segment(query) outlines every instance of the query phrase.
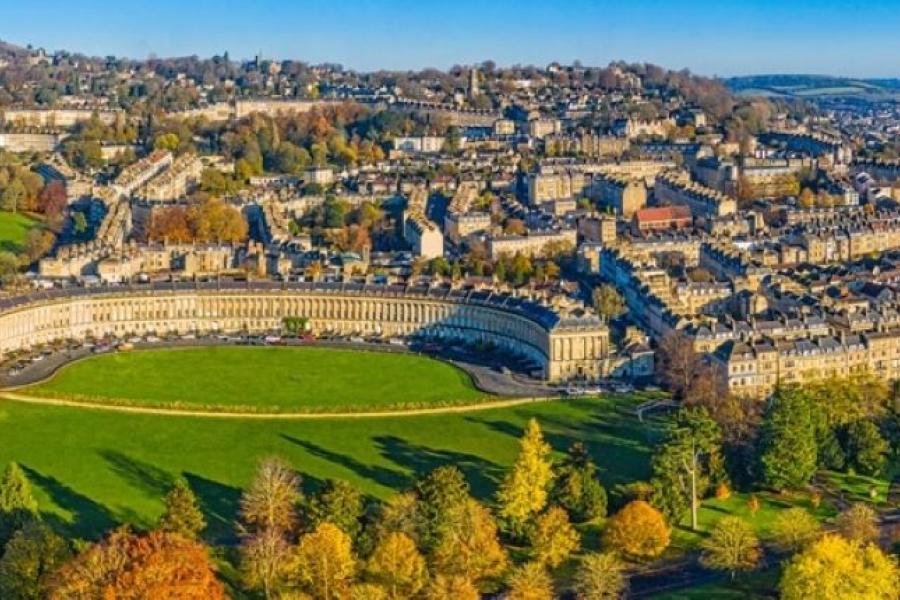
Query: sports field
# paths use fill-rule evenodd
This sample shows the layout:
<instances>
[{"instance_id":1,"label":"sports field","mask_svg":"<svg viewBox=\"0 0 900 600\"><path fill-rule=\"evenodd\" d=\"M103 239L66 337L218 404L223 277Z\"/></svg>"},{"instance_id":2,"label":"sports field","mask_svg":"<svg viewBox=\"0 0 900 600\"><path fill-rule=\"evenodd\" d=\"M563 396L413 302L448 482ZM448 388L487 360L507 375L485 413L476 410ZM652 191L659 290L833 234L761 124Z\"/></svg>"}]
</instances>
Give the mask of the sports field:
<instances>
[{"instance_id":1,"label":"sports field","mask_svg":"<svg viewBox=\"0 0 900 600\"><path fill-rule=\"evenodd\" d=\"M10 212L0 211L0 251L16 251L20 249L26 238L28 231L36 225L37 221L23 214Z\"/></svg>"},{"instance_id":2,"label":"sports field","mask_svg":"<svg viewBox=\"0 0 900 600\"><path fill-rule=\"evenodd\" d=\"M68 364L49 380L26 390L28 394L57 398L94 401L125 405L259 412L331 412L433 407L474 403L490 397L474 387L468 374L448 363L413 354L312 347L292 348L280 347L223 346L158 349L98 355Z\"/></svg>"}]
</instances>

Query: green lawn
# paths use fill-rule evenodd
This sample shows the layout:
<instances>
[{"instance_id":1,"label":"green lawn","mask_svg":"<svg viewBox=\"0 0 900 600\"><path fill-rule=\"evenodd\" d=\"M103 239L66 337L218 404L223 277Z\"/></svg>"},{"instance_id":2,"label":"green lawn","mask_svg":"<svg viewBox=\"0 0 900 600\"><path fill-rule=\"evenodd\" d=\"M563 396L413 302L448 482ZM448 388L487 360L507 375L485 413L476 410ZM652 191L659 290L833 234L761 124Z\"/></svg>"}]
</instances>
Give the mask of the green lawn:
<instances>
[{"instance_id":1,"label":"green lawn","mask_svg":"<svg viewBox=\"0 0 900 600\"><path fill-rule=\"evenodd\" d=\"M39 222L34 219L21 213L15 213L0 211L0 251L18 251L24 242L28 231Z\"/></svg>"},{"instance_id":2,"label":"green lawn","mask_svg":"<svg viewBox=\"0 0 900 600\"><path fill-rule=\"evenodd\" d=\"M247 483L259 458L277 454L289 460L304 476L305 487L314 488L328 477L344 478L376 498L407 487L414 476L446 463L461 467L478 497L489 498L517 453L518 441L527 419L537 417L555 451L563 452L575 441L583 441L598 462L600 475L606 487L648 476L650 453L648 442L659 434L656 427L638 424L632 409L641 397L628 398L542 402L531 405L456 414L388 418L297 420L244 420L126 414L98 410L30 405L11 402L0 404L0 465L14 459L22 464L38 490L41 507L76 535L93 536L118 522L127 521L148 526L161 512L161 499L174 477L185 476L200 498L210 524L210 541L228 540L241 486Z\"/></svg>"},{"instance_id":3,"label":"green lawn","mask_svg":"<svg viewBox=\"0 0 900 600\"><path fill-rule=\"evenodd\" d=\"M411 354L310 347L301 348L231 346L148 350L100 355L75 362L61 369L51 380L28 389L28 393L62 398L87 399L134 405L221 408L228 410L317 412L395 408L474 403L489 396L474 387L468 374L447 363Z\"/></svg>"}]
</instances>

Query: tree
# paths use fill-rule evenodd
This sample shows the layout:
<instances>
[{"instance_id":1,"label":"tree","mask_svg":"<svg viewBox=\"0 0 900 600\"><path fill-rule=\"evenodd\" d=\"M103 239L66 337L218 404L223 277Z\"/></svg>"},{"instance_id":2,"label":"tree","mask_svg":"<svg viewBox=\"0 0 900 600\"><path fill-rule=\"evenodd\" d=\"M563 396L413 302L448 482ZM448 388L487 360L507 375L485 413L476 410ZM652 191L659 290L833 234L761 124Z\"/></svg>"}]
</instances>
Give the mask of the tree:
<instances>
[{"instance_id":1,"label":"tree","mask_svg":"<svg viewBox=\"0 0 900 600\"><path fill-rule=\"evenodd\" d=\"M339 527L354 540L359 536L361 518L363 513L363 499L359 491L345 481L332 479L327 481L321 490L310 500L308 512L309 526L314 527L324 522L329 522Z\"/></svg>"},{"instance_id":2,"label":"tree","mask_svg":"<svg viewBox=\"0 0 900 600\"><path fill-rule=\"evenodd\" d=\"M552 466L549 459L550 447L544 440L537 420L532 418L529 422L520 443L520 452L512 468L503 481L498 492L498 501L500 505L500 515L510 526L514 532L521 534L528 520L546 506L549 489L553 477Z\"/></svg>"},{"instance_id":3,"label":"tree","mask_svg":"<svg viewBox=\"0 0 900 600\"><path fill-rule=\"evenodd\" d=\"M330 523L322 523L313 531L302 536L292 554L288 579L316 600L337 600L343 598L347 591L355 571L355 557L352 550L352 542L349 536L336 526Z\"/></svg>"},{"instance_id":4,"label":"tree","mask_svg":"<svg viewBox=\"0 0 900 600\"><path fill-rule=\"evenodd\" d=\"M506 600L553 600L553 583L543 564L539 562L530 562L514 569L507 579L508 592L505 596Z\"/></svg>"},{"instance_id":5,"label":"tree","mask_svg":"<svg viewBox=\"0 0 900 600\"><path fill-rule=\"evenodd\" d=\"M483 506L473 499L468 498L454 526L446 531L433 553L433 563L436 571L445 574L458 575L476 583L483 579L498 576L507 566L507 556L499 540L497 526L490 512Z\"/></svg>"},{"instance_id":6,"label":"tree","mask_svg":"<svg viewBox=\"0 0 900 600\"><path fill-rule=\"evenodd\" d=\"M613 552L587 554L583 557L575 573L573 586L577 600L616 600L621 597L626 587L627 582L623 563Z\"/></svg>"},{"instance_id":7,"label":"tree","mask_svg":"<svg viewBox=\"0 0 900 600\"><path fill-rule=\"evenodd\" d=\"M535 523L530 535L531 554L534 560L551 568L555 568L580 548L580 535L570 523L567 512L559 507L551 507L548 511L536 518Z\"/></svg>"},{"instance_id":8,"label":"tree","mask_svg":"<svg viewBox=\"0 0 900 600\"><path fill-rule=\"evenodd\" d=\"M815 196L813 192L808 188L803 188L798 199L798 202L801 207L808 209L813 207L815 203Z\"/></svg>"},{"instance_id":9,"label":"tree","mask_svg":"<svg viewBox=\"0 0 900 600\"><path fill-rule=\"evenodd\" d=\"M221 200L213 198L208 198L188 208L187 218L194 240L204 242L240 242L246 240L248 233L248 225L239 210Z\"/></svg>"},{"instance_id":10,"label":"tree","mask_svg":"<svg viewBox=\"0 0 900 600\"><path fill-rule=\"evenodd\" d=\"M63 182L58 180L52 180L41 191L38 197L37 209L46 215L60 217L63 213L67 205L67 196L65 186Z\"/></svg>"},{"instance_id":11,"label":"tree","mask_svg":"<svg viewBox=\"0 0 900 600\"><path fill-rule=\"evenodd\" d=\"M602 284L594 289L592 295L593 305L598 314L608 319L616 318L625 312L626 308L624 300L621 295L614 286L607 284Z\"/></svg>"},{"instance_id":12,"label":"tree","mask_svg":"<svg viewBox=\"0 0 900 600\"><path fill-rule=\"evenodd\" d=\"M67 542L44 523L37 521L32 521L16 532L7 544L0 563L0 597L9 600L40 600L46 597L50 581L57 568L71 558L71 553Z\"/></svg>"},{"instance_id":13,"label":"tree","mask_svg":"<svg viewBox=\"0 0 900 600\"><path fill-rule=\"evenodd\" d=\"M721 442L721 431L706 409L700 408L683 408L678 414L673 427L669 431L666 442L659 448L652 461L653 475L652 484L654 488L653 504L662 510L665 515L674 522L680 520L684 510L689 506L691 510L691 528L696 531L698 524L699 499L710 486L710 476L718 460Z\"/></svg>"},{"instance_id":14,"label":"tree","mask_svg":"<svg viewBox=\"0 0 900 600\"><path fill-rule=\"evenodd\" d=\"M670 531L662 514L645 501L635 500L627 504L609 519L604 534L604 541L607 546L636 558L652 558L661 554L669 544L670 536Z\"/></svg>"},{"instance_id":15,"label":"tree","mask_svg":"<svg viewBox=\"0 0 900 600\"><path fill-rule=\"evenodd\" d=\"M774 541L780 548L791 551L798 550L819 536L821 529L820 525L810 513L802 508L795 507L779 512L773 525L773 533Z\"/></svg>"},{"instance_id":16,"label":"tree","mask_svg":"<svg viewBox=\"0 0 900 600\"><path fill-rule=\"evenodd\" d=\"M418 500L416 506L417 529L419 540L425 549L430 551L437 547L448 534L452 533L460 521L469 501L469 487L458 468L451 466L444 466L436 469L416 483L415 489Z\"/></svg>"},{"instance_id":17,"label":"tree","mask_svg":"<svg viewBox=\"0 0 900 600\"><path fill-rule=\"evenodd\" d=\"M7 466L0 484L0 550L10 540L15 532L22 528L25 524L38 518L38 504L32 494L30 485L27 478L19 465L11 461Z\"/></svg>"},{"instance_id":18,"label":"tree","mask_svg":"<svg viewBox=\"0 0 900 600\"><path fill-rule=\"evenodd\" d=\"M386 590L388 598L392 600L403 600L415 597L428 581L428 575L425 560L417 549L414 541L404 533L392 532L379 541L367 562L365 569L367 577L378 584Z\"/></svg>"},{"instance_id":19,"label":"tree","mask_svg":"<svg viewBox=\"0 0 900 600\"><path fill-rule=\"evenodd\" d=\"M10 212L17 212L24 208L26 197L26 190L22 181L18 178L14 178L0 193L0 208Z\"/></svg>"},{"instance_id":20,"label":"tree","mask_svg":"<svg viewBox=\"0 0 900 600\"><path fill-rule=\"evenodd\" d=\"M481 596L474 584L470 580L460 576L437 574L431 581L425 592L424 596L425 600L480 600Z\"/></svg>"},{"instance_id":21,"label":"tree","mask_svg":"<svg viewBox=\"0 0 900 600\"><path fill-rule=\"evenodd\" d=\"M875 542L878 538L879 533L878 524L878 516L875 510L863 503L855 503L838 515L836 522L839 533L845 538L851 541L862 543Z\"/></svg>"},{"instance_id":22,"label":"tree","mask_svg":"<svg viewBox=\"0 0 900 600\"><path fill-rule=\"evenodd\" d=\"M19 262L15 255L10 252L4 251L0 251L0 284L7 285L15 281L18 273Z\"/></svg>"},{"instance_id":23,"label":"tree","mask_svg":"<svg viewBox=\"0 0 900 600\"><path fill-rule=\"evenodd\" d=\"M255 532L242 540L240 548L240 569L243 582L250 590L261 590L267 599L277 597L277 593L283 586L290 557L290 547L284 532L272 527L268 527Z\"/></svg>"},{"instance_id":24,"label":"tree","mask_svg":"<svg viewBox=\"0 0 900 600\"><path fill-rule=\"evenodd\" d=\"M182 600L223 600L226 596L222 585L217 578L206 549L199 543L171 533L156 531L143 535L133 534L123 528L111 534L101 542L91 545L60 568L53 580L49 595L50 600L92 600L98 598L178 598Z\"/></svg>"},{"instance_id":25,"label":"tree","mask_svg":"<svg viewBox=\"0 0 900 600\"><path fill-rule=\"evenodd\" d=\"M160 530L178 534L190 539L196 539L205 527L206 523L202 512L199 507L197 499L185 480L179 479L164 499L165 508L158 525Z\"/></svg>"},{"instance_id":26,"label":"tree","mask_svg":"<svg viewBox=\"0 0 900 600\"><path fill-rule=\"evenodd\" d=\"M781 599L786 600L805 600L813 598L820 600L894 600L900 595L900 573L895 560L885 555L874 545L861 545L831 534L827 534L793 557L784 568L780 582Z\"/></svg>"},{"instance_id":27,"label":"tree","mask_svg":"<svg viewBox=\"0 0 900 600\"><path fill-rule=\"evenodd\" d=\"M293 531L297 525L296 506L302 498L300 490L300 476L282 460L276 457L272 457L263 460L258 467L254 479L242 495L240 502L240 517L244 530L250 531L270 528L280 531Z\"/></svg>"},{"instance_id":28,"label":"tree","mask_svg":"<svg viewBox=\"0 0 900 600\"><path fill-rule=\"evenodd\" d=\"M348 594L348 600L389 600L388 592L381 586L371 583L355 583L350 586Z\"/></svg>"},{"instance_id":29,"label":"tree","mask_svg":"<svg viewBox=\"0 0 900 600\"><path fill-rule=\"evenodd\" d=\"M876 424L868 420L860 420L852 423L847 427L846 438L846 451L847 457L856 470L866 475L874 476L881 472L886 461L886 456L891 448L880 432Z\"/></svg>"},{"instance_id":30,"label":"tree","mask_svg":"<svg viewBox=\"0 0 900 600\"><path fill-rule=\"evenodd\" d=\"M557 473L551 495L552 500L565 508L576 521L588 521L606 516L607 504L607 493L596 476L596 466L582 443L576 442L569 450L566 458L556 469Z\"/></svg>"},{"instance_id":31,"label":"tree","mask_svg":"<svg viewBox=\"0 0 900 600\"><path fill-rule=\"evenodd\" d=\"M680 331L673 331L668 333L661 339L657 350L656 367L658 375L668 389L678 398L682 398L690 388L700 365L700 360L694 349L692 340Z\"/></svg>"},{"instance_id":32,"label":"tree","mask_svg":"<svg viewBox=\"0 0 900 600\"><path fill-rule=\"evenodd\" d=\"M701 564L710 569L729 571L732 579L738 571L748 571L756 568L761 556L761 550L758 538L748 524L738 517L724 517L718 521L707 539L702 542L703 551L700 560Z\"/></svg>"},{"instance_id":33,"label":"tree","mask_svg":"<svg viewBox=\"0 0 900 600\"><path fill-rule=\"evenodd\" d=\"M810 403L808 397L798 388L782 388L776 392L765 414L761 435L760 460L764 480L769 485L780 490L799 487L809 482L815 472L817 464L817 447Z\"/></svg>"}]
</instances>

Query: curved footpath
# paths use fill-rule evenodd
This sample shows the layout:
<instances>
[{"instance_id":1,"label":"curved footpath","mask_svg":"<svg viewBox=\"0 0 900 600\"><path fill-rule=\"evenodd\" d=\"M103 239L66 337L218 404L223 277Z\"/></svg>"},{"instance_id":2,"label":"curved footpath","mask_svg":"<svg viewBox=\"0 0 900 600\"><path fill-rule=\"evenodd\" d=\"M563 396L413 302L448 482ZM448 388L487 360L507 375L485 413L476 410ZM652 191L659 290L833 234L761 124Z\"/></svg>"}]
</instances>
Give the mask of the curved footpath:
<instances>
[{"instance_id":1,"label":"curved footpath","mask_svg":"<svg viewBox=\"0 0 900 600\"><path fill-rule=\"evenodd\" d=\"M359 412L327 412L317 413L235 412L160 408L97 403L33 396L6 390L0 392L0 400L40 405L88 409L137 414L184 417L273 420L295 420L369 418L433 415L479 411L552 401L557 399L550 397L532 397L497 400L464 405L414 409Z\"/></svg>"}]
</instances>

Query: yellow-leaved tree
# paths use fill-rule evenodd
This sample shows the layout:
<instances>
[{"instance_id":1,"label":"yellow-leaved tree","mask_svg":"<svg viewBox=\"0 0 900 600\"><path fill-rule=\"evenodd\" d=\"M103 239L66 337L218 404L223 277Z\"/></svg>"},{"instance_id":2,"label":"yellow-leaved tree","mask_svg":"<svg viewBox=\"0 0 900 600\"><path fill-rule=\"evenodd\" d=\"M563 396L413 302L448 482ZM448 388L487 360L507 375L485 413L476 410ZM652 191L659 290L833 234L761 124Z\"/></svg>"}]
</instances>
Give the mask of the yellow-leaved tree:
<instances>
[{"instance_id":1,"label":"yellow-leaved tree","mask_svg":"<svg viewBox=\"0 0 900 600\"><path fill-rule=\"evenodd\" d=\"M896 560L886 555L873 544L864 545L829 533L813 543L790 560L784 570L780 582L782 600L804 600L812 598L819 600L895 600L900 596L900 574Z\"/></svg>"},{"instance_id":2,"label":"yellow-leaved tree","mask_svg":"<svg viewBox=\"0 0 900 600\"><path fill-rule=\"evenodd\" d=\"M377 583L387 591L387 597L393 600L399 600L414 597L427 584L428 576L425 560L418 550L415 543L408 535L398 532L388 534L378 542L367 563L365 570L368 578Z\"/></svg>"},{"instance_id":3,"label":"yellow-leaved tree","mask_svg":"<svg viewBox=\"0 0 900 600\"><path fill-rule=\"evenodd\" d=\"M432 580L425 592L424 596L425 600L480 600L480 594L472 581L462 576L437 574Z\"/></svg>"},{"instance_id":4,"label":"yellow-leaved tree","mask_svg":"<svg viewBox=\"0 0 900 600\"><path fill-rule=\"evenodd\" d=\"M568 515L564 509L554 506L537 518L530 536L532 557L537 561L551 568L555 568L580 548L580 536L577 530L571 525Z\"/></svg>"},{"instance_id":5,"label":"yellow-leaved tree","mask_svg":"<svg viewBox=\"0 0 900 600\"><path fill-rule=\"evenodd\" d=\"M297 545L293 550L288 577L291 583L300 590L307 593L316 600L337 600L346 597L355 569L356 559L352 550L352 543L350 537L338 527L325 521L313 531L300 537Z\"/></svg>"},{"instance_id":6,"label":"yellow-leaved tree","mask_svg":"<svg viewBox=\"0 0 900 600\"><path fill-rule=\"evenodd\" d=\"M441 541L433 553L433 563L436 572L447 575L456 575L476 583L482 579L496 577L504 571L507 565L507 556L498 536L498 528L489 510L473 499L468 498L455 526L444 534Z\"/></svg>"},{"instance_id":7,"label":"yellow-leaved tree","mask_svg":"<svg viewBox=\"0 0 900 600\"><path fill-rule=\"evenodd\" d=\"M536 562L529 562L514 569L507 579L508 592L507 590L506 600L553 600L553 582L542 563Z\"/></svg>"},{"instance_id":8,"label":"yellow-leaved tree","mask_svg":"<svg viewBox=\"0 0 900 600\"><path fill-rule=\"evenodd\" d=\"M547 503L549 487L553 479L552 466L549 457L551 448L544 440L539 424L536 419L530 419L520 443L520 452L511 470L502 483L498 493L500 515L509 525L511 530L516 533L521 533L530 519L543 510Z\"/></svg>"},{"instance_id":9,"label":"yellow-leaved tree","mask_svg":"<svg viewBox=\"0 0 900 600\"><path fill-rule=\"evenodd\" d=\"M634 500L626 505L609 519L604 535L604 541L609 547L636 558L652 558L660 555L670 542L670 531L662 514L648 503L641 500Z\"/></svg>"}]
</instances>

